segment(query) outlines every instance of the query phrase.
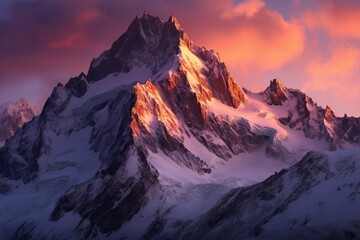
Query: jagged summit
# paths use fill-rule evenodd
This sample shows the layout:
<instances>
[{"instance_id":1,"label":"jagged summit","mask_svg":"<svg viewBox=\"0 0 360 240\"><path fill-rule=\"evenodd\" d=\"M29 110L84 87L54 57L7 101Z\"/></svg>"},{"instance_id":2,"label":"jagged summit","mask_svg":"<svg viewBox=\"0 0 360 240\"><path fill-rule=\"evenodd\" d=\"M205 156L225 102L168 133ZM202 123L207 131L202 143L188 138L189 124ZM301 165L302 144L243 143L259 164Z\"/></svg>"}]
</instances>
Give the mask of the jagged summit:
<instances>
[{"instance_id":1,"label":"jagged summit","mask_svg":"<svg viewBox=\"0 0 360 240\"><path fill-rule=\"evenodd\" d=\"M150 69L154 75L157 72L174 58L179 52L180 40L190 47L191 43L184 31L183 31L175 17L170 17L168 21L164 22L157 17L144 13L143 17L136 17L132 22L125 33L117 40L114 43L110 49L104 52L97 58L92 61L88 73L88 79L90 83L102 79L111 73L122 72L128 72L135 67L145 67Z\"/></svg>"},{"instance_id":2,"label":"jagged summit","mask_svg":"<svg viewBox=\"0 0 360 240\"><path fill-rule=\"evenodd\" d=\"M136 81L144 83L149 77L155 82L165 79L174 83L174 78L180 79L176 85L185 87L189 86L192 92L196 93L197 102L203 102L209 100L213 97L217 98L228 105L235 107L246 101L246 97L242 90L232 78L227 69L224 63L220 62L217 54L204 48L194 45L182 28L177 19L172 15L165 23L156 17L144 12L143 17L136 17L132 22L127 30L119 39L115 41L111 48L92 61L87 77L87 81L91 83L102 79L111 74L127 73L137 69L150 73L145 79L133 79Z\"/></svg>"},{"instance_id":3,"label":"jagged summit","mask_svg":"<svg viewBox=\"0 0 360 240\"><path fill-rule=\"evenodd\" d=\"M183 30L177 18L173 15L171 15L168 20L169 23L169 20L172 24L173 23L176 28L181 31Z\"/></svg>"},{"instance_id":4,"label":"jagged summit","mask_svg":"<svg viewBox=\"0 0 360 240\"><path fill-rule=\"evenodd\" d=\"M286 88L285 87L279 79L274 79L270 81L270 85L265 91L265 93L269 95L270 99L269 100L269 104L276 105L282 105L282 103L288 99L286 92Z\"/></svg>"},{"instance_id":5,"label":"jagged summit","mask_svg":"<svg viewBox=\"0 0 360 240\"><path fill-rule=\"evenodd\" d=\"M82 72L79 76L71 78L65 86L65 87L71 91L73 96L78 97L79 97L83 96L86 92L88 88L88 84L86 75Z\"/></svg>"},{"instance_id":6,"label":"jagged summit","mask_svg":"<svg viewBox=\"0 0 360 240\"><path fill-rule=\"evenodd\" d=\"M281 91L285 91L286 88L285 87L281 81L278 79L276 78L270 81L270 86L269 86L271 90L275 92L280 90Z\"/></svg>"}]
</instances>

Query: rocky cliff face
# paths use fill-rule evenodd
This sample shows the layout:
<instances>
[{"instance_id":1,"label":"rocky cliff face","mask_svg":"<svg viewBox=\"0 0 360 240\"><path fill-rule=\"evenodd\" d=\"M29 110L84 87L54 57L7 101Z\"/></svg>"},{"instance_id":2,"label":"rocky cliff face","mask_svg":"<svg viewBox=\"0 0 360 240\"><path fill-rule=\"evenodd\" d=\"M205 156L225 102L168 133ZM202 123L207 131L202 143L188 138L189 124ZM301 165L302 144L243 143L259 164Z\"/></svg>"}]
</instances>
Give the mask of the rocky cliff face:
<instances>
[{"instance_id":1,"label":"rocky cliff face","mask_svg":"<svg viewBox=\"0 0 360 240\"><path fill-rule=\"evenodd\" d=\"M4 210L0 238L57 239L75 238L94 239L104 238L117 239L129 238L138 239L184 238L191 237L188 230L193 228L196 238L228 236L256 236L266 222L277 214L273 210L274 205L281 212L316 185L333 176L323 153L306 153L312 147L328 151L329 145L342 148L344 143L354 145L358 142L359 118L339 118L328 108L324 110L301 91L286 88L279 80L273 80L265 91L258 94L244 93L214 52L195 45L186 34L174 16L165 21L145 13L141 18L136 17L127 30L110 48L92 61L88 73L70 79L67 84L56 86L39 116L19 130L0 150L0 204L15 206ZM289 170L283 171L256 185L247 186L264 180L275 172L298 161L303 157L301 161ZM223 222L231 221L237 232L226 232ZM285 191L284 175L290 179L292 190ZM261 209L259 201L274 200ZM255 214L251 217L247 212L247 207ZM215 228L207 236L208 228Z\"/></svg>"}]
</instances>

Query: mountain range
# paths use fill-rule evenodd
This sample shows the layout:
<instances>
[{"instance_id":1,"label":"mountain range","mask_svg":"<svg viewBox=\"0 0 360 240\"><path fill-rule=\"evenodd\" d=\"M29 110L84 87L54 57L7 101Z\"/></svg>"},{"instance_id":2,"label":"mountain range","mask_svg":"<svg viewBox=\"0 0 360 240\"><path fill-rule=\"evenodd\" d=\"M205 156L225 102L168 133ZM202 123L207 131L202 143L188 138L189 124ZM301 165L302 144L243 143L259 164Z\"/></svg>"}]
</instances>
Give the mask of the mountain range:
<instances>
[{"instance_id":1,"label":"mountain range","mask_svg":"<svg viewBox=\"0 0 360 240\"><path fill-rule=\"evenodd\" d=\"M235 81L216 52L193 44L174 16L163 22L157 17L144 13L143 17L136 17L125 32L109 48L91 62L88 73L72 78L64 85L59 83L53 90L40 114L17 131L0 150L0 239L355 239L360 237L360 217L355 209L360 209L360 148L360 118L344 116L338 118L329 107L323 108L302 91L285 87L278 79L271 80L268 88L261 92L254 93L240 86L241 80Z\"/></svg>"}]
</instances>

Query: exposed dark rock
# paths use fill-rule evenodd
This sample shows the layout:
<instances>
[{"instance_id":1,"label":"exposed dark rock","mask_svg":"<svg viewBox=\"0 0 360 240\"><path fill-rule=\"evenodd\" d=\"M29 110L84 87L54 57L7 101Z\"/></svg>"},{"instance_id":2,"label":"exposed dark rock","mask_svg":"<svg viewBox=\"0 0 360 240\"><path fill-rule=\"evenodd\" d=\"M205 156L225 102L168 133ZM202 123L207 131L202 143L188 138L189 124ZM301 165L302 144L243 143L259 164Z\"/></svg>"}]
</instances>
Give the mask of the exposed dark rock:
<instances>
[{"instance_id":1,"label":"exposed dark rock","mask_svg":"<svg viewBox=\"0 0 360 240\"><path fill-rule=\"evenodd\" d=\"M74 78L71 78L65 86L66 89L69 89L73 96L80 98L82 96L87 92L88 84L86 79L86 75L83 73L80 74L80 75Z\"/></svg>"},{"instance_id":2,"label":"exposed dark rock","mask_svg":"<svg viewBox=\"0 0 360 240\"><path fill-rule=\"evenodd\" d=\"M157 186L157 175L151 169L146 160L146 156L139 150L138 155L139 166L138 173L138 177L123 178L127 175L119 165L115 173L112 173L113 170L100 172L92 179L71 189L68 193L61 197L51 216L51 221L57 221L67 212L74 211L79 213L83 218L90 220L90 226L84 221L79 223L78 227L79 231L85 231L82 233L87 238L96 236L97 229L102 233L110 233L119 229L124 223L132 218L148 201L147 196L149 190ZM127 152L131 149L126 149L118 159L113 159L113 162L120 162L121 165L125 164L127 157ZM112 163L108 168L115 168Z\"/></svg>"},{"instance_id":3,"label":"exposed dark rock","mask_svg":"<svg viewBox=\"0 0 360 240\"><path fill-rule=\"evenodd\" d=\"M148 229L146 233L142 238L145 240L159 238L160 236L161 231L163 230L166 223L166 221L164 218L158 217L151 223L151 224L148 228ZM163 239L165 239L164 237Z\"/></svg>"}]
</instances>

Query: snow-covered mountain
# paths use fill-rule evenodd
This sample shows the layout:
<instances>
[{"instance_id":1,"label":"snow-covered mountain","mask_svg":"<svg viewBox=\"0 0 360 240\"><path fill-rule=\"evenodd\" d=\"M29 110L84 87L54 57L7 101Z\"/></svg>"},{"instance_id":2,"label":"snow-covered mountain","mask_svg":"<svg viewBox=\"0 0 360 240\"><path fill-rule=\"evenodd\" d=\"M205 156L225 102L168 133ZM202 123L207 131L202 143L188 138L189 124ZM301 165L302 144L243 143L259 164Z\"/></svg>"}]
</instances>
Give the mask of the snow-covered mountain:
<instances>
[{"instance_id":1,"label":"snow-covered mountain","mask_svg":"<svg viewBox=\"0 0 360 240\"><path fill-rule=\"evenodd\" d=\"M343 148L350 144L354 144L358 145L360 142L360 118L350 117L346 116L342 117L336 117L333 111L328 106L324 109L316 104L310 97L298 90L286 89L279 80L275 79L269 83L270 85L264 92L260 93L264 102L268 103L270 105L282 106L283 109L287 109L287 116L279 119L281 123L288 126L293 129L303 131L306 137L319 139L324 138L329 142L331 151Z\"/></svg>"},{"instance_id":2,"label":"snow-covered mountain","mask_svg":"<svg viewBox=\"0 0 360 240\"><path fill-rule=\"evenodd\" d=\"M351 209L357 207L356 199L358 188L360 148L358 148L360 125L358 118L336 117L330 108L323 109L301 91L285 88L279 80L273 80L264 92L253 93L240 87L214 52L195 45L184 32L174 16L165 21L145 13L141 18L136 17L127 30L110 48L92 61L88 73L70 79L66 85L58 84L46 102L41 114L16 132L0 150L0 206L0 239L189 239L263 238L289 236L300 238L326 237L333 233L349 238L359 236L359 219ZM337 215L342 224L336 224L330 218ZM338 207L342 207L344 211L339 218Z\"/></svg>"},{"instance_id":3,"label":"snow-covered mountain","mask_svg":"<svg viewBox=\"0 0 360 240\"><path fill-rule=\"evenodd\" d=\"M20 128L27 122L33 119L38 112L35 106L29 104L25 98L21 98L15 102L7 102L0 105L0 146L4 145L5 141L12 136L13 136L16 131Z\"/></svg>"}]
</instances>

